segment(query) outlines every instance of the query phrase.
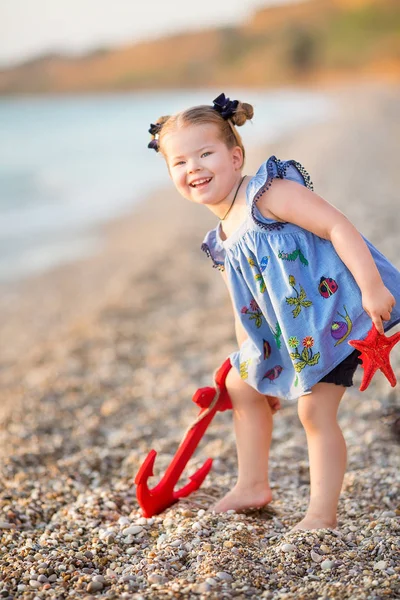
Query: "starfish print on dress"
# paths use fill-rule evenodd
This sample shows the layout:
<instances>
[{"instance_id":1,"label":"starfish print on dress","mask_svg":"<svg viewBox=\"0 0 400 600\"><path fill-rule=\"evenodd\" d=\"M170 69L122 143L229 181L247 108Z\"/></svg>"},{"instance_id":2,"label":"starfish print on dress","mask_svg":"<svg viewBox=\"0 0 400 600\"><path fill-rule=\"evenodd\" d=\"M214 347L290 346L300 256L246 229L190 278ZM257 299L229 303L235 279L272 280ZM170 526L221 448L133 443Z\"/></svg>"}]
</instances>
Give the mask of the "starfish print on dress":
<instances>
[{"instance_id":1,"label":"starfish print on dress","mask_svg":"<svg viewBox=\"0 0 400 600\"><path fill-rule=\"evenodd\" d=\"M364 391L370 383L375 372L380 369L390 383L393 388L396 384L396 378L390 363L389 354L396 343L400 341L400 332L396 333L389 337L379 333L374 324L364 340L354 340L347 342L352 346L362 352L360 358L362 361L362 365L364 372L363 378L359 390Z\"/></svg>"}]
</instances>

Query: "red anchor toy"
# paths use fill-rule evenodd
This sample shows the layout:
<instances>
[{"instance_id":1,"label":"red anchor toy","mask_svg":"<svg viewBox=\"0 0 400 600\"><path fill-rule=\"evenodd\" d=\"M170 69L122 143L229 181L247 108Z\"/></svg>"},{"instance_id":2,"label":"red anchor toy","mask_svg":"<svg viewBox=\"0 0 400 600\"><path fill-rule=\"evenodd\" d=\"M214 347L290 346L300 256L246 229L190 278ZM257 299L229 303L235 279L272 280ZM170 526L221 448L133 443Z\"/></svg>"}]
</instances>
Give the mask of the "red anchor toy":
<instances>
[{"instance_id":1,"label":"red anchor toy","mask_svg":"<svg viewBox=\"0 0 400 600\"><path fill-rule=\"evenodd\" d=\"M215 374L214 377L215 387L206 387L198 389L191 398L201 409L195 421L188 429L173 459L160 482L151 491L147 485L147 481L153 474L153 468L157 452L152 449L140 468L135 479L137 498L144 517L150 517L163 511L181 498L186 497L200 487L212 467L212 459L207 459L200 469L189 477L190 482L179 490L173 491L185 467L195 450L209 424L217 411L224 411L233 408L225 384L226 377L232 366L228 357Z\"/></svg>"},{"instance_id":2,"label":"red anchor toy","mask_svg":"<svg viewBox=\"0 0 400 600\"><path fill-rule=\"evenodd\" d=\"M379 333L374 324L364 340L354 340L347 342L362 353L359 358L362 360L362 367L364 370L363 378L359 389L363 392L369 385L373 376L379 368L385 376L393 388L396 384L396 378L390 363L389 354L396 343L400 341L400 331L389 337Z\"/></svg>"}]
</instances>

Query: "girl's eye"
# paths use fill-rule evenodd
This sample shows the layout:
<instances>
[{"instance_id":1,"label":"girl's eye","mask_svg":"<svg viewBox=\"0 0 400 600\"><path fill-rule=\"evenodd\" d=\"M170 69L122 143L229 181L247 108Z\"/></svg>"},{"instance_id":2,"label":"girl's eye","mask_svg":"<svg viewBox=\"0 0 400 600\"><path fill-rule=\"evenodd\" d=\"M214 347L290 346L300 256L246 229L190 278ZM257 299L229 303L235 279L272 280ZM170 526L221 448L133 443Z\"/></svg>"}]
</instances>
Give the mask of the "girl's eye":
<instances>
[{"instance_id":1,"label":"girl's eye","mask_svg":"<svg viewBox=\"0 0 400 600\"><path fill-rule=\"evenodd\" d=\"M174 164L176 165L173 166L178 166L184 164L184 161L180 161Z\"/></svg>"},{"instance_id":2,"label":"girl's eye","mask_svg":"<svg viewBox=\"0 0 400 600\"><path fill-rule=\"evenodd\" d=\"M209 155L212 153L209 151L204 152L201 156L202 157L207 156L205 155Z\"/></svg>"}]
</instances>

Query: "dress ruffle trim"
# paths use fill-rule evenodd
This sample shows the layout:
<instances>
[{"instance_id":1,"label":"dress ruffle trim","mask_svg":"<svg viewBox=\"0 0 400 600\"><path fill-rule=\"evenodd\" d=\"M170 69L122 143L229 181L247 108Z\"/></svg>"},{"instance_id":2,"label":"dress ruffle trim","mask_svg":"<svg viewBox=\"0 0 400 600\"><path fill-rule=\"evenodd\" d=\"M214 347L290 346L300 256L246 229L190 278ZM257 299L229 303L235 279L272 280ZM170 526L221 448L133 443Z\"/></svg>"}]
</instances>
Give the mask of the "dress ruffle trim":
<instances>
[{"instance_id":1,"label":"dress ruffle trim","mask_svg":"<svg viewBox=\"0 0 400 600\"><path fill-rule=\"evenodd\" d=\"M216 230L214 229L207 233L201 246L201 248L212 261L213 263L213 268L217 268L222 271L225 270L224 264L225 260L225 251L219 242L217 238Z\"/></svg>"},{"instance_id":2,"label":"dress ruffle trim","mask_svg":"<svg viewBox=\"0 0 400 600\"><path fill-rule=\"evenodd\" d=\"M254 194L251 206L251 215L254 221L261 227L267 230L279 230L283 228L286 223L278 222L266 223L257 218L255 209L258 201L269 188L275 178L286 179L295 181L313 191L314 189L310 176L303 166L298 162L294 160L281 161L273 154L260 168L251 183L254 187L259 186ZM260 186L258 185L263 181Z\"/></svg>"}]
</instances>

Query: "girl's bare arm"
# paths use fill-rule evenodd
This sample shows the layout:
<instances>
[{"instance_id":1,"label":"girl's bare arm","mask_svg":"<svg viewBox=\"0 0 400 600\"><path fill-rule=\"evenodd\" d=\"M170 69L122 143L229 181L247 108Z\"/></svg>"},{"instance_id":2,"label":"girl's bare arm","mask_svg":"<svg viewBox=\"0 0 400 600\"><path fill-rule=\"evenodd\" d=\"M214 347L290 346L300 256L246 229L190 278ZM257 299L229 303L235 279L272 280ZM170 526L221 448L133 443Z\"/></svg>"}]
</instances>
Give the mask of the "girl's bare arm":
<instances>
[{"instance_id":1,"label":"girl's bare arm","mask_svg":"<svg viewBox=\"0 0 400 600\"><path fill-rule=\"evenodd\" d=\"M361 235L344 214L316 193L293 181L276 179L266 195L261 196L258 206L262 214L267 217L272 217L295 224L315 234L320 237L331 241L337 253L354 277L362 293L363 308L371 318L380 333L383 333L382 319L390 320L390 312L395 303L394 297L384 284L370 252Z\"/></svg>"}]
</instances>

